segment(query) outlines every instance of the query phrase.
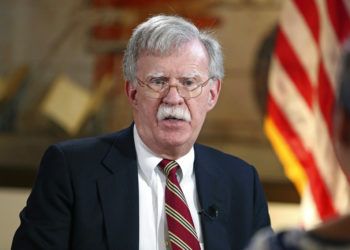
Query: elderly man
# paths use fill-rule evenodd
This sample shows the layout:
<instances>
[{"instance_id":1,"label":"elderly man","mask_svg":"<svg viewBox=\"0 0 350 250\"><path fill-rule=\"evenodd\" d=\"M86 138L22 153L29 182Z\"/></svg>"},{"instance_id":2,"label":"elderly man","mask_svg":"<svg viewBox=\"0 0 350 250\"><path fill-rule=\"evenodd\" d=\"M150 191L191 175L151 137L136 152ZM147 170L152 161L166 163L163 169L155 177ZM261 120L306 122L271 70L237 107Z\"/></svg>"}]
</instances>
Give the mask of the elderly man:
<instances>
[{"instance_id":1,"label":"elderly man","mask_svg":"<svg viewBox=\"0 0 350 250\"><path fill-rule=\"evenodd\" d=\"M64 142L51 146L43 157L38 176L26 206L20 214L21 224L14 237L12 249L143 249L147 250L162 249L242 249L254 233L260 228L271 226L266 201L255 169L240 159L199 144L195 143L207 114L217 103L223 76L223 65L220 45L209 34L200 32L193 24L180 17L172 16L155 16L138 26L134 31L125 53L124 60L125 90L133 111L134 123L125 130L105 136Z\"/></svg>"}]
</instances>

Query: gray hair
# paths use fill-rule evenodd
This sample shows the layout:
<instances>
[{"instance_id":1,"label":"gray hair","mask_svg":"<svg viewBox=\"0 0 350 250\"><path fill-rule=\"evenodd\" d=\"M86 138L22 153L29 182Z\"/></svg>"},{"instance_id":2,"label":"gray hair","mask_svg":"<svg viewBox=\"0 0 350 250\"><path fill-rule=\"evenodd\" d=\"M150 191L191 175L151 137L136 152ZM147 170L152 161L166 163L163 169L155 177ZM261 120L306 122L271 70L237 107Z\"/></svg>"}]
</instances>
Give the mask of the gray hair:
<instances>
[{"instance_id":1,"label":"gray hair","mask_svg":"<svg viewBox=\"0 0 350 250\"><path fill-rule=\"evenodd\" d=\"M123 65L124 77L126 81L135 82L136 78L136 63L140 54L143 52L149 53L153 55L168 55L182 46L182 45L194 40L199 40L205 48L209 57L209 76L216 79L222 79L224 75L223 58L220 44L218 42L209 32L199 31L195 25L189 21L181 17L175 16L158 15L150 18L136 27L130 39L124 54Z\"/></svg>"}]
</instances>

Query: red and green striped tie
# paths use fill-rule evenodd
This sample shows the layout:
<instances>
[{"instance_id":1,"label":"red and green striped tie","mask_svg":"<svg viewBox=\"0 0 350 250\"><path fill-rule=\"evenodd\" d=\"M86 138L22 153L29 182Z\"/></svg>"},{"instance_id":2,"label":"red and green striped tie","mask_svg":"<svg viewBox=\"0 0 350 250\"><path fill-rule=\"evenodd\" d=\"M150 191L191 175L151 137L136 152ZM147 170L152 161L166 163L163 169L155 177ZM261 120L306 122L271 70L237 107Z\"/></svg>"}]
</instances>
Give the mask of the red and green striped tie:
<instances>
[{"instance_id":1,"label":"red and green striped tie","mask_svg":"<svg viewBox=\"0 0 350 250\"><path fill-rule=\"evenodd\" d=\"M200 246L189 209L184 195L182 191L176 176L176 173L179 166L176 161L166 160L168 159L163 159L159 164L160 167L164 172L167 177L165 192L165 208L168 227L169 239L173 250L180 250L184 249L189 250L200 250Z\"/></svg>"}]
</instances>

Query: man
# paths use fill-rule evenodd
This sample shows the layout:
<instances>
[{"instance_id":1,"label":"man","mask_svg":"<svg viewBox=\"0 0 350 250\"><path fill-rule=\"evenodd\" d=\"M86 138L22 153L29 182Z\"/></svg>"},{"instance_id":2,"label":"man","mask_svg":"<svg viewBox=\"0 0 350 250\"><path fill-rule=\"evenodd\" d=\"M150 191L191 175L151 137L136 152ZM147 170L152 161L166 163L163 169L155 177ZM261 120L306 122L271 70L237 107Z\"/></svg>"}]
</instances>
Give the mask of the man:
<instances>
[{"instance_id":1,"label":"man","mask_svg":"<svg viewBox=\"0 0 350 250\"><path fill-rule=\"evenodd\" d=\"M14 237L13 249L199 249L242 249L254 232L270 224L266 201L255 169L237 158L195 143L208 111L214 107L218 99L223 75L222 53L218 42L209 35L201 32L191 23L179 17L171 16L156 16L139 25L134 31L124 55L124 73L126 81L126 93L133 110L134 124L122 131L101 137L70 141L51 146L43 157L37 179L26 206L20 215L21 224Z\"/></svg>"}]
</instances>

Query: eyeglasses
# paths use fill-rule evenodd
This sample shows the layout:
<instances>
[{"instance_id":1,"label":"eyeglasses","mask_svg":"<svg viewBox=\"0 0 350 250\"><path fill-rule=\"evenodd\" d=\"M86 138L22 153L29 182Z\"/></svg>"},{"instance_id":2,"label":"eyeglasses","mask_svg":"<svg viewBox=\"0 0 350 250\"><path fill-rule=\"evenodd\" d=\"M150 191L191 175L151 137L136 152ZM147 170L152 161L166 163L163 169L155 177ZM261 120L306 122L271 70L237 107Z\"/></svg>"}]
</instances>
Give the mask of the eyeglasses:
<instances>
[{"instance_id":1,"label":"eyeglasses","mask_svg":"<svg viewBox=\"0 0 350 250\"><path fill-rule=\"evenodd\" d=\"M177 84L169 84L169 77L154 77L149 80L143 81L138 78L136 78L139 85L144 88L144 91L146 95L152 98L162 98L168 94L171 87L176 87L178 94L182 97L186 99L194 98L198 96L202 93L202 88L206 86L208 82L212 79L212 77L208 78L205 82L199 82L198 80L190 78L180 78Z\"/></svg>"}]
</instances>

